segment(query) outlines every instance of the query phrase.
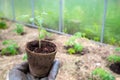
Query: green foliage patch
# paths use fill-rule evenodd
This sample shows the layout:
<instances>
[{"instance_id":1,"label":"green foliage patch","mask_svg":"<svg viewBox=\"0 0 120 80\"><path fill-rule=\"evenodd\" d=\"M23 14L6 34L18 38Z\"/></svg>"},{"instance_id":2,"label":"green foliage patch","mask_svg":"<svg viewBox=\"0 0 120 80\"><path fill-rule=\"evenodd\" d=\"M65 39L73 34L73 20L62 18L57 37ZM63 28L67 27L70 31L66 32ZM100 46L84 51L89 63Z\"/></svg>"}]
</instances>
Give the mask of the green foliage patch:
<instances>
[{"instance_id":1,"label":"green foliage patch","mask_svg":"<svg viewBox=\"0 0 120 80\"><path fill-rule=\"evenodd\" d=\"M19 24L16 24L15 32L20 35L21 35L25 32L24 31L23 25Z\"/></svg>"},{"instance_id":2,"label":"green foliage patch","mask_svg":"<svg viewBox=\"0 0 120 80\"><path fill-rule=\"evenodd\" d=\"M114 62L112 63L120 62L120 56L113 54L111 55L109 55L107 59L109 62Z\"/></svg>"},{"instance_id":3,"label":"green foliage patch","mask_svg":"<svg viewBox=\"0 0 120 80\"><path fill-rule=\"evenodd\" d=\"M17 50L18 46L16 42L11 40L6 40L1 43L6 47L2 49L1 54L4 55L15 55L19 52Z\"/></svg>"},{"instance_id":4,"label":"green foliage patch","mask_svg":"<svg viewBox=\"0 0 120 80\"><path fill-rule=\"evenodd\" d=\"M98 76L100 79L101 80L115 80L115 78L112 74L101 68L96 68L96 69L92 71L92 75L94 76ZM92 80L94 80L93 78Z\"/></svg>"},{"instance_id":5,"label":"green foliage patch","mask_svg":"<svg viewBox=\"0 0 120 80\"><path fill-rule=\"evenodd\" d=\"M114 49L116 50L114 51L120 52L120 47L118 47Z\"/></svg>"},{"instance_id":6,"label":"green foliage patch","mask_svg":"<svg viewBox=\"0 0 120 80\"><path fill-rule=\"evenodd\" d=\"M71 47L66 51L70 54L72 54L82 52L83 48L83 46L75 40L82 37L82 34L79 32L78 32L76 33L72 36L70 38L66 43L66 46L69 47Z\"/></svg>"},{"instance_id":7,"label":"green foliage patch","mask_svg":"<svg viewBox=\"0 0 120 80\"><path fill-rule=\"evenodd\" d=\"M41 46L41 40L43 40L48 36L51 34L47 32L43 26L43 18L44 14L41 14L41 16L38 16L31 20L35 21L36 25L37 23L38 29L38 33L39 45L39 49Z\"/></svg>"},{"instance_id":8,"label":"green foliage patch","mask_svg":"<svg viewBox=\"0 0 120 80\"><path fill-rule=\"evenodd\" d=\"M6 29L7 27L7 26L6 22L2 21L0 21L0 29Z\"/></svg>"}]
</instances>

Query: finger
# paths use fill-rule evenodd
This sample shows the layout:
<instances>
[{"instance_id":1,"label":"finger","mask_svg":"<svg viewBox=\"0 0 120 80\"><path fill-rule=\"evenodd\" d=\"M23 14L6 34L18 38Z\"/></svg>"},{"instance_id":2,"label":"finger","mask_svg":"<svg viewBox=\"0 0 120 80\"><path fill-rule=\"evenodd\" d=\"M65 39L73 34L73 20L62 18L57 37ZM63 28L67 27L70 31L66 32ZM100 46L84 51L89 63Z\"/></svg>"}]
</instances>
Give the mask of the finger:
<instances>
[{"instance_id":1,"label":"finger","mask_svg":"<svg viewBox=\"0 0 120 80\"><path fill-rule=\"evenodd\" d=\"M48 80L48 78L46 76L45 78L41 78L40 80Z\"/></svg>"},{"instance_id":2,"label":"finger","mask_svg":"<svg viewBox=\"0 0 120 80\"><path fill-rule=\"evenodd\" d=\"M60 62L57 60L55 60L50 72L48 76L48 80L55 80L56 76L58 73L58 71L60 67Z\"/></svg>"},{"instance_id":3,"label":"finger","mask_svg":"<svg viewBox=\"0 0 120 80\"><path fill-rule=\"evenodd\" d=\"M18 70L14 69L10 70L10 71L8 75L8 79L6 80L27 80L26 74Z\"/></svg>"},{"instance_id":4,"label":"finger","mask_svg":"<svg viewBox=\"0 0 120 80\"><path fill-rule=\"evenodd\" d=\"M48 78L47 77L41 78L34 77L34 76L29 73L27 75L28 80L48 80Z\"/></svg>"},{"instance_id":5,"label":"finger","mask_svg":"<svg viewBox=\"0 0 120 80\"><path fill-rule=\"evenodd\" d=\"M13 69L15 69L25 73L29 72L29 67L28 62L24 62L18 65Z\"/></svg>"},{"instance_id":6,"label":"finger","mask_svg":"<svg viewBox=\"0 0 120 80\"><path fill-rule=\"evenodd\" d=\"M27 75L28 80L39 80L39 79L34 77L34 76L29 73Z\"/></svg>"}]
</instances>

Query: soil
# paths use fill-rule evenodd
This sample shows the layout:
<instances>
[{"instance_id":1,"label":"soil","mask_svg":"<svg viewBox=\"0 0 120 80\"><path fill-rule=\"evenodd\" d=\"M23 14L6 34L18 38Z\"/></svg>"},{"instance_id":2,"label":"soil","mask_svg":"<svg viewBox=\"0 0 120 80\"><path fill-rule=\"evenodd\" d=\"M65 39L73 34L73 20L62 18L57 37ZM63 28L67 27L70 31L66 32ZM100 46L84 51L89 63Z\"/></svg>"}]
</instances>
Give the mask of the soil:
<instances>
[{"instance_id":1,"label":"soil","mask_svg":"<svg viewBox=\"0 0 120 80\"><path fill-rule=\"evenodd\" d=\"M45 41L41 41L40 44L41 42L41 47L39 49L39 41L37 40L33 41L28 43L30 44L27 45L28 49L35 52L36 53L50 53L55 51L56 47L55 45L49 42Z\"/></svg>"},{"instance_id":2,"label":"soil","mask_svg":"<svg viewBox=\"0 0 120 80\"><path fill-rule=\"evenodd\" d=\"M111 70L116 73L119 74L120 74L120 63L115 63L110 65L110 70Z\"/></svg>"},{"instance_id":3,"label":"soil","mask_svg":"<svg viewBox=\"0 0 120 80\"><path fill-rule=\"evenodd\" d=\"M19 35L25 35L27 33L24 32Z\"/></svg>"},{"instance_id":4,"label":"soil","mask_svg":"<svg viewBox=\"0 0 120 80\"><path fill-rule=\"evenodd\" d=\"M115 76L116 80L120 80L120 75L114 73L108 68L110 67L106 67L107 64L106 57L113 53L120 54L120 52L116 53L115 50L115 46L110 45L97 42L90 40L86 38L82 38L78 39L78 41L84 48L88 50L87 52L85 49L85 55L76 54L72 55L68 54L66 50L64 48L66 41L71 37L67 35L62 35L51 33L52 34L52 38L53 40L51 42L55 43L57 47L56 59L58 59L61 63L61 68L60 66L59 72L56 78L56 80L89 80L91 73L95 68L99 67L104 68L108 71L110 72ZM34 40L38 40L38 30L33 28L25 27L24 27L26 34L21 36L14 32L13 31L15 28L15 23L11 22L8 21L7 24L9 27L9 28L4 30L0 30L0 50L3 48L2 41L7 40L13 40L18 43L19 48L21 52L19 53L22 53L14 56L0 56L0 80L6 80L6 77L10 69L11 69L18 64L22 63L23 61L24 63L23 58L25 51L25 47L26 43Z\"/></svg>"}]
</instances>

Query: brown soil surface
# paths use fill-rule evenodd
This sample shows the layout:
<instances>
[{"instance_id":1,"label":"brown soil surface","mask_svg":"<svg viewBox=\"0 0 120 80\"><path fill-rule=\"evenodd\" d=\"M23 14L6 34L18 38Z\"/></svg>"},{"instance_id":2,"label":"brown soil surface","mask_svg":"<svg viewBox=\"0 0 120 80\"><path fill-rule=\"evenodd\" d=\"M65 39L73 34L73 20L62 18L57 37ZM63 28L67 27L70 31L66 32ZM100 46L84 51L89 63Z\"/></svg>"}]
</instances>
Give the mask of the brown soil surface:
<instances>
[{"instance_id":1,"label":"brown soil surface","mask_svg":"<svg viewBox=\"0 0 120 80\"><path fill-rule=\"evenodd\" d=\"M28 49L36 53L49 53L54 52L56 48L55 44L49 43L51 42L44 41L40 41L41 45L39 48L39 41L38 40L34 40L36 41L29 42L27 46Z\"/></svg>"},{"instance_id":2,"label":"brown soil surface","mask_svg":"<svg viewBox=\"0 0 120 80\"><path fill-rule=\"evenodd\" d=\"M111 70L116 73L119 74L120 74L120 63L115 63L110 65L110 70Z\"/></svg>"},{"instance_id":3,"label":"brown soil surface","mask_svg":"<svg viewBox=\"0 0 120 80\"><path fill-rule=\"evenodd\" d=\"M84 48L88 50L89 51L86 51L85 55L76 54L72 55L69 55L64 48L65 45L64 45L67 40L68 40L70 36L63 35L53 34L52 38L55 40L51 41L57 45L57 51L58 51L56 55L56 59L57 59L61 62L61 66L58 74L56 80L88 80L89 76L91 75L92 69L93 71L96 67L100 67L104 68L112 73L116 78L116 80L120 80L120 76L116 74L111 71L110 71L108 67L106 67L107 63L106 58L109 54L117 53L114 50L115 47L114 47L110 45L103 44L89 40L85 38L82 38L78 40L84 47ZM13 31L15 28L15 23L9 22L7 22L9 27L9 28L4 30L0 30L0 51L3 48L2 43L3 40L7 40L7 39L16 41L17 42L22 54L17 55L13 56L0 56L0 80L5 80L6 77L10 69L14 67L17 63L18 64L25 61L22 60L22 59L24 55L25 51L25 44L30 41L39 39L38 38L38 33L37 29L32 28L24 27L26 35L18 35Z\"/></svg>"}]
</instances>

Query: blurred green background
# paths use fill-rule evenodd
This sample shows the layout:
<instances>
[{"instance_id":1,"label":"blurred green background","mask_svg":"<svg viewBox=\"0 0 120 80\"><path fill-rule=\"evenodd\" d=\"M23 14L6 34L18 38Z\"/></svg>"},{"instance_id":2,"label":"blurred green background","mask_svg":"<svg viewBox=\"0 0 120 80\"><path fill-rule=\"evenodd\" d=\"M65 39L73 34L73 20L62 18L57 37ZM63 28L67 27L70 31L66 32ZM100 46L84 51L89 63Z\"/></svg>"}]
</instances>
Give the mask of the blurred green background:
<instances>
[{"instance_id":1,"label":"blurred green background","mask_svg":"<svg viewBox=\"0 0 120 80\"><path fill-rule=\"evenodd\" d=\"M92 39L96 41L100 41L101 30L103 17L104 7L104 0L64 0L64 30L62 30L66 33L72 34L76 32L80 32L86 34L86 37L90 39ZM119 20L120 18L120 0L108 0L107 11L106 21L105 25L104 42L107 43L116 45L120 46L120 28L119 30L120 24ZM34 0L35 4L35 17L40 16L41 16L41 12L42 13L46 14L42 17L44 17L44 27L56 30L58 30L59 20L59 0ZM23 22L30 23L31 13L31 0L14 0L15 6L15 11L16 19ZM11 0L0 0L0 17L6 17L12 19L12 15Z\"/></svg>"}]
</instances>

